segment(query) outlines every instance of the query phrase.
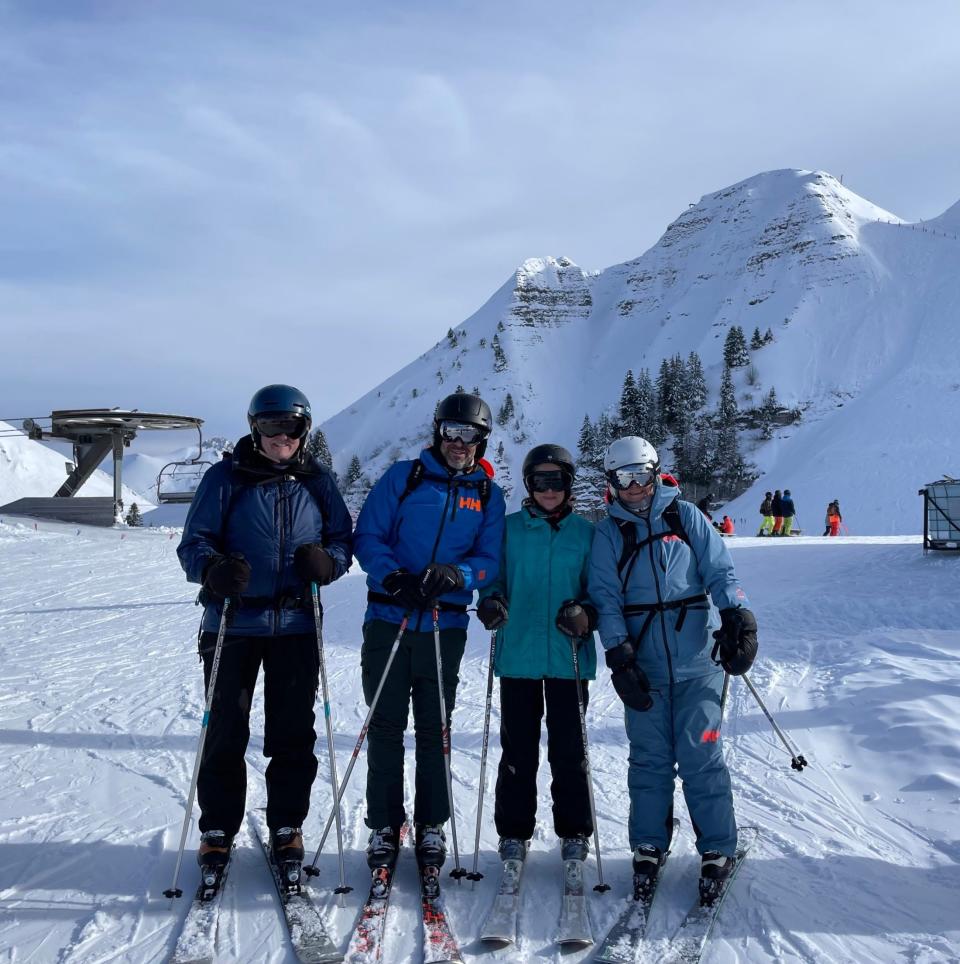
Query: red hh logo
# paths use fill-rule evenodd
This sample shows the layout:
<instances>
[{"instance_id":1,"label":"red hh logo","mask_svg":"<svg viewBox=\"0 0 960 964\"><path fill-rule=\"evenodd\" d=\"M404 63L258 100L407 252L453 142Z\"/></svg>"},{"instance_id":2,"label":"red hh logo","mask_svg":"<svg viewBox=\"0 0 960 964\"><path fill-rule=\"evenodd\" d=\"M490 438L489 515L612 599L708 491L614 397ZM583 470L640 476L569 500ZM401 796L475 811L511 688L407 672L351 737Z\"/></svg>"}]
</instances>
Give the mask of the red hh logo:
<instances>
[{"instance_id":1,"label":"red hh logo","mask_svg":"<svg viewBox=\"0 0 960 964\"><path fill-rule=\"evenodd\" d=\"M460 498L458 507L461 509L468 509L479 512L482 511L482 505L480 499L472 497L461 496Z\"/></svg>"},{"instance_id":2,"label":"red hh logo","mask_svg":"<svg viewBox=\"0 0 960 964\"><path fill-rule=\"evenodd\" d=\"M706 743L714 743L718 742L720 735L720 731L717 729L704 729L701 739L701 742Z\"/></svg>"}]
</instances>

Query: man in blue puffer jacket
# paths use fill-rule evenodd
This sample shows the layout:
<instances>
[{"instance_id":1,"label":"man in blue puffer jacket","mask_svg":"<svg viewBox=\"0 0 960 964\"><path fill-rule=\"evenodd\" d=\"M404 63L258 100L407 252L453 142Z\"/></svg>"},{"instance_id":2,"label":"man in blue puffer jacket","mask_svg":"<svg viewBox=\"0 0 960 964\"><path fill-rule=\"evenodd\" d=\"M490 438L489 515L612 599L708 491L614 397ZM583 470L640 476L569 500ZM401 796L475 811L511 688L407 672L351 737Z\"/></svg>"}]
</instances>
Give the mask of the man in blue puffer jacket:
<instances>
[{"instance_id":1,"label":"man in blue puffer jacket","mask_svg":"<svg viewBox=\"0 0 960 964\"><path fill-rule=\"evenodd\" d=\"M649 894L670 843L675 775L678 769L702 860L701 894L731 872L737 841L731 786L720 743L720 701L723 673L714 660L733 676L748 671L757 652L756 622L737 580L727 547L704 515L691 504L678 499L679 490L662 482L656 449L641 437L627 437L612 443L605 456L610 516L597 525L591 556L589 595L598 610L598 628L614 687L625 704L625 723L630 746L628 778L630 797L629 837L634 854L635 893ZM717 620L706 593L721 612Z\"/></svg>"},{"instance_id":2,"label":"man in blue puffer jacket","mask_svg":"<svg viewBox=\"0 0 960 964\"><path fill-rule=\"evenodd\" d=\"M423 866L441 867L446 854L443 825L450 816L442 752L440 707L432 619L432 605L438 600L444 700L448 715L452 712L473 591L489 584L498 574L505 510L503 493L480 463L492 425L491 410L480 397L460 392L441 400L435 413L433 445L416 460L392 464L370 492L357 520L354 552L368 576L368 606L363 627L362 680L366 702L370 706L404 616L410 621L387 677L368 730L367 825L372 831L367 851L370 867L391 867L396 858L400 828L405 820L403 741L412 697L416 751L414 816L418 857Z\"/></svg>"},{"instance_id":3,"label":"man in blue puffer jacket","mask_svg":"<svg viewBox=\"0 0 960 964\"><path fill-rule=\"evenodd\" d=\"M224 863L245 811L246 774L244 756L249 737L249 712L260 664L264 667L265 734L267 821L278 856L285 860L303 860L302 824L308 812L310 792L317 768L313 709L318 683L319 664L310 583L325 585L345 574L351 562L351 520L331 474L303 451L311 423L310 403L299 390L285 385L269 385L254 394L247 414L252 434L239 440L232 455L206 471L188 513L177 555L189 581L202 584L203 617L200 647L208 686L224 597L231 601L197 790L202 838L198 859L202 865Z\"/></svg>"}]
</instances>

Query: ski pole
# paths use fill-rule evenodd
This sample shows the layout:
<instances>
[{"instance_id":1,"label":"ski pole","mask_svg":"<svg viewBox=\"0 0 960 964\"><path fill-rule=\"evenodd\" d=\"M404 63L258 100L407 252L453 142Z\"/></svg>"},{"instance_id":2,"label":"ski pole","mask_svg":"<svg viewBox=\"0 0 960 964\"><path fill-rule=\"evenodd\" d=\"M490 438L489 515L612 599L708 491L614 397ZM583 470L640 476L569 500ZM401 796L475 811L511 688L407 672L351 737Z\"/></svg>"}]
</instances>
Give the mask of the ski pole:
<instances>
[{"instance_id":1,"label":"ski pole","mask_svg":"<svg viewBox=\"0 0 960 964\"><path fill-rule=\"evenodd\" d=\"M610 885L604 883L599 838L599 833L593 789L592 771L589 756L586 721L581 682L578 653L578 640L571 637L570 641L577 693L578 705L586 769L588 792L591 815L593 823L595 848L598 868L598 883L593 890L603 893L610 890Z\"/></svg>"},{"instance_id":2,"label":"ski pole","mask_svg":"<svg viewBox=\"0 0 960 964\"><path fill-rule=\"evenodd\" d=\"M449 874L459 883L462 877L466 875L466 870L460 867L452 783L450 759L451 740L444 695L439 622L439 609L435 603L432 614L438 684L438 692L441 728L441 741L445 770L454 854L455 868Z\"/></svg>"},{"instance_id":3,"label":"ski pole","mask_svg":"<svg viewBox=\"0 0 960 964\"><path fill-rule=\"evenodd\" d=\"M742 677L765 715L783 744L791 755L791 767L798 771L802 771L804 767L808 765L802 754L794 747L790 743L785 735L772 716L763 702L759 694L746 673Z\"/></svg>"},{"instance_id":4,"label":"ski pole","mask_svg":"<svg viewBox=\"0 0 960 964\"><path fill-rule=\"evenodd\" d=\"M405 613L393 643L380 679L361 729L349 763L335 800L334 807L329 815L312 863L303 870L310 876L316 876L320 873L317 864L318 860L335 815L339 808L355 764L363 744L374 712L393 661L402 638L406 631L410 615Z\"/></svg>"},{"instance_id":5,"label":"ski pole","mask_svg":"<svg viewBox=\"0 0 960 964\"><path fill-rule=\"evenodd\" d=\"M178 898L182 896L182 890L177 887L178 878L195 795L212 705L227 621L227 614L231 599L227 596L224 600L206 695L205 704L192 779L186 803L178 853L171 887L163 892L164 896L170 898Z\"/></svg>"},{"instance_id":6,"label":"ski pole","mask_svg":"<svg viewBox=\"0 0 960 964\"><path fill-rule=\"evenodd\" d=\"M321 682L329 761L329 773L334 801L334 811L336 824L339 868L339 885L333 893L340 895L340 906L343 906L342 894L349 893L353 888L345 884L344 865L343 840L338 790L338 783L332 725L332 721L325 664L321 614L317 584L314 580L311 584L311 592L317 640L319 674Z\"/></svg>"},{"instance_id":7,"label":"ski pole","mask_svg":"<svg viewBox=\"0 0 960 964\"><path fill-rule=\"evenodd\" d=\"M479 848L481 824L485 786L485 770L488 747L494 673L494 663L496 647L497 631L493 630L491 634L484 721L479 782L478 805L475 842L475 852L472 872L466 875L468 879L474 882L483 878L483 874L478 871Z\"/></svg>"}]
</instances>

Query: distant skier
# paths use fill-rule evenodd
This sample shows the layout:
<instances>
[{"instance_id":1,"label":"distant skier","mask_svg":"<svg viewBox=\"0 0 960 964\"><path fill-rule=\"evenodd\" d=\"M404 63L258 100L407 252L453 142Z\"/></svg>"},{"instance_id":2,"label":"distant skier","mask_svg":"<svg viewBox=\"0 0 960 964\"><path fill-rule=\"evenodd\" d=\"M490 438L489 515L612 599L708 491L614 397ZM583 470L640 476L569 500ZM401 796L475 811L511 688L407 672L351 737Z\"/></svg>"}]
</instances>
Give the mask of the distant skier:
<instances>
[{"instance_id":1,"label":"distant skier","mask_svg":"<svg viewBox=\"0 0 960 964\"><path fill-rule=\"evenodd\" d=\"M774 518L774 523L772 533L773 537L782 535L783 515L781 490L775 490L772 500L771 505Z\"/></svg>"},{"instance_id":2,"label":"distant skier","mask_svg":"<svg viewBox=\"0 0 960 964\"><path fill-rule=\"evenodd\" d=\"M358 518L355 533L355 553L367 575L368 605L364 621L361 663L364 697L371 703L404 615L411 617L369 726L367 754L366 823L371 831L367 851L370 868L389 867L395 862L400 829L406 818L404 799L404 737L412 698L416 752L415 798L414 802L415 840L421 866L441 867L447 853L443 826L450 816L441 739L441 718L431 610L438 605L445 705L448 716L452 713L468 625L467 607L475 589L485 588L497 575L503 534L505 505L502 490L490 479L493 469L482 459L493 424L490 408L479 396L458 392L440 401L435 413L432 444L415 460L392 464L369 493Z\"/></svg>"},{"instance_id":3,"label":"distant skier","mask_svg":"<svg viewBox=\"0 0 960 964\"><path fill-rule=\"evenodd\" d=\"M758 536L771 536L774 524L774 519L772 505L772 492L766 492L759 510L762 517L762 521Z\"/></svg>"},{"instance_id":4,"label":"distant skier","mask_svg":"<svg viewBox=\"0 0 960 964\"><path fill-rule=\"evenodd\" d=\"M834 501L829 504L826 512L824 536L839 536L842 520L842 516L840 512L838 501Z\"/></svg>"},{"instance_id":5,"label":"distant skier","mask_svg":"<svg viewBox=\"0 0 960 964\"><path fill-rule=\"evenodd\" d=\"M186 519L178 555L189 581L203 584L204 613L200 646L208 686L224 596L232 599L198 783L201 841L198 857L201 866L225 864L245 810L246 779L245 754L249 737L250 704L261 662L264 670L264 688L267 821L278 860L300 862L303 858L302 825L308 813L310 793L317 769L313 708L318 684L318 652L309 582L325 585L345 574L351 562L351 520L330 472L305 453L304 441L311 428L310 402L298 389L285 385L268 385L254 394L248 409L249 434L238 441L232 455L210 468L203 476Z\"/></svg>"},{"instance_id":6,"label":"distant skier","mask_svg":"<svg viewBox=\"0 0 960 964\"><path fill-rule=\"evenodd\" d=\"M501 755L496 786L495 817L501 860L523 859L535 829L541 722L546 709L547 753L552 773L553 823L565 859L585 859L593 830L570 639L578 640L583 703L588 702L587 681L596 678L596 653L591 633L596 625L596 611L587 598L587 575L594 525L572 511L571 496L575 467L571 453L556 444L534 446L523 461L523 481L528 494L521 510L507 516L499 576L482 591L477 615L487 630L498 630L495 671L500 680Z\"/></svg>"},{"instance_id":7,"label":"distant skier","mask_svg":"<svg viewBox=\"0 0 960 964\"><path fill-rule=\"evenodd\" d=\"M713 517L710 510L714 497L714 493L708 493L696 503L697 507L706 516L708 520L713 521Z\"/></svg>"},{"instance_id":8,"label":"distant skier","mask_svg":"<svg viewBox=\"0 0 960 964\"><path fill-rule=\"evenodd\" d=\"M789 489L785 489L781 501L781 508L783 519L781 531L781 535L786 536L790 536L795 516L795 506Z\"/></svg>"},{"instance_id":9,"label":"distant skier","mask_svg":"<svg viewBox=\"0 0 960 964\"><path fill-rule=\"evenodd\" d=\"M614 688L626 706L625 721L630 747L628 782L630 797L629 834L638 893L652 885L670 842L675 776L679 773L701 856L701 877L708 882L729 875L738 839L729 774L723 759L720 729L720 695L724 675L711 656L732 676L750 669L757 652L757 624L738 582L728 549L701 513L679 498L677 489L660 484L658 456L652 444L639 437L625 437L610 444L603 461L610 494L609 517L598 523L592 550L589 579L590 598L598 608L598 626ZM707 591L720 609L719 620L714 617Z\"/></svg>"},{"instance_id":10,"label":"distant skier","mask_svg":"<svg viewBox=\"0 0 960 964\"><path fill-rule=\"evenodd\" d=\"M720 530L723 535L729 536L735 534L735 527L732 519L728 515L724 515L720 526Z\"/></svg>"}]
</instances>

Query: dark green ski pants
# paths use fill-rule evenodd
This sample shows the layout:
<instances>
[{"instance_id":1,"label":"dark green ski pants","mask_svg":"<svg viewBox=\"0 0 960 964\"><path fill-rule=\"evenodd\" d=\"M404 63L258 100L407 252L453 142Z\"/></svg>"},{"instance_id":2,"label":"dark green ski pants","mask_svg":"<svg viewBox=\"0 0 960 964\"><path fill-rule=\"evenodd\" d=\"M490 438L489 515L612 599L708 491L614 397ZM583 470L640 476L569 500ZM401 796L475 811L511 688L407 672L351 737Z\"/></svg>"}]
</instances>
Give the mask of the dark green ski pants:
<instances>
[{"instance_id":1,"label":"dark green ski pants","mask_svg":"<svg viewBox=\"0 0 960 964\"><path fill-rule=\"evenodd\" d=\"M367 826L372 829L401 826L406 818L404 803L404 737L412 698L414 720L416 764L414 818L415 823L441 824L450 816L443 758L434 637L431 632L406 632L401 641L369 726L367 738ZM367 706L371 704L400 625L374 619L363 626L364 641L361 652L362 682ZM445 700L448 723L452 714L460 664L466 643L466 629L450 628L439 631Z\"/></svg>"}]
</instances>

